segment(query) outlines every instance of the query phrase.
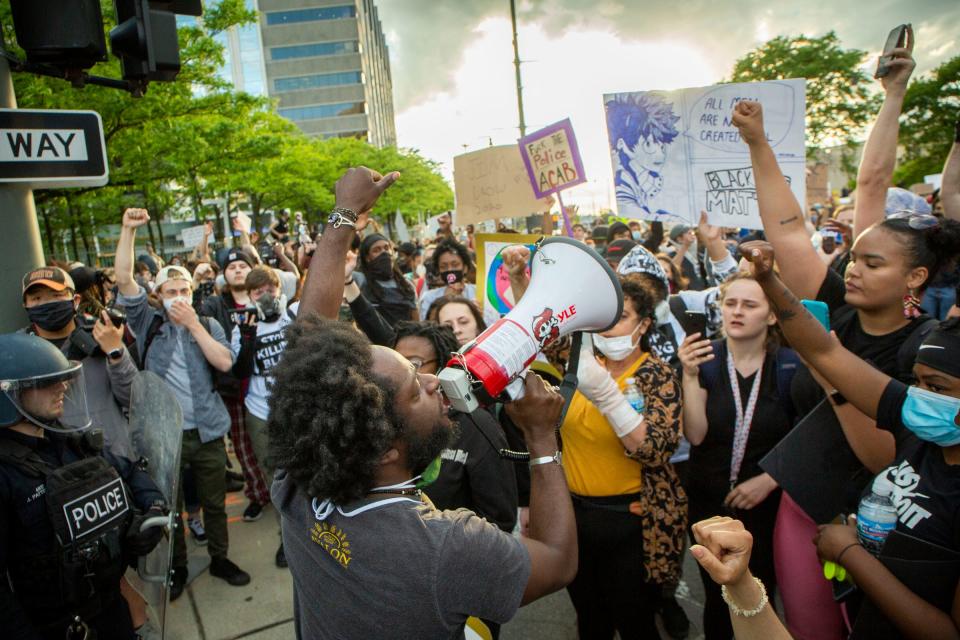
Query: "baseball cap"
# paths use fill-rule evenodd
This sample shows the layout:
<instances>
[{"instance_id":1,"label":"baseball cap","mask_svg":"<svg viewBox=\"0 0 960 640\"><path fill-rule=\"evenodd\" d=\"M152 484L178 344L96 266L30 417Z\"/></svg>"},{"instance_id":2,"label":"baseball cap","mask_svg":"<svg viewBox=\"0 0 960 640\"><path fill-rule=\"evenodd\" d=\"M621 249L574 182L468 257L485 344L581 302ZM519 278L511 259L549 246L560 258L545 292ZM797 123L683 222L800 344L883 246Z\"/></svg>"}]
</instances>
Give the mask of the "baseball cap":
<instances>
[{"instance_id":1,"label":"baseball cap","mask_svg":"<svg viewBox=\"0 0 960 640\"><path fill-rule=\"evenodd\" d=\"M677 241L678 238L692 228L690 225L679 224L672 227L670 231L669 236L672 241Z\"/></svg>"},{"instance_id":2,"label":"baseball cap","mask_svg":"<svg viewBox=\"0 0 960 640\"><path fill-rule=\"evenodd\" d=\"M189 272L183 267L175 265L171 265L160 269L155 279L155 288L158 290L166 281L174 279L184 279L192 285L193 281Z\"/></svg>"},{"instance_id":3,"label":"baseball cap","mask_svg":"<svg viewBox=\"0 0 960 640\"><path fill-rule=\"evenodd\" d=\"M609 260L613 260L618 262L632 250L637 244L631 240L620 239L608 244L605 257Z\"/></svg>"},{"instance_id":4,"label":"baseball cap","mask_svg":"<svg viewBox=\"0 0 960 640\"><path fill-rule=\"evenodd\" d=\"M36 285L41 285L46 286L55 291L61 291L65 289L76 291L74 282L70 275L60 268L50 266L35 269L24 275L22 282L22 295L25 295L28 289Z\"/></svg>"}]
</instances>

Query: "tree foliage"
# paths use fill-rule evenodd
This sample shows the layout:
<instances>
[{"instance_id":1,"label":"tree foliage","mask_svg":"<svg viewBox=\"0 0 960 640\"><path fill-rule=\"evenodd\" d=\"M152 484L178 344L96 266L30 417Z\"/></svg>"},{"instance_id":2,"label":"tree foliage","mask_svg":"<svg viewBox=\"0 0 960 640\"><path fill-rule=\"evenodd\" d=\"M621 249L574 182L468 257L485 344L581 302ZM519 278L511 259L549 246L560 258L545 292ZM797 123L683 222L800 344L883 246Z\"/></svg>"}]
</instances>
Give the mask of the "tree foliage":
<instances>
[{"instance_id":1,"label":"tree foliage","mask_svg":"<svg viewBox=\"0 0 960 640\"><path fill-rule=\"evenodd\" d=\"M201 21L178 28L182 69L175 82L152 82L143 98L134 98L123 91L91 85L76 90L63 80L22 73L13 74L19 107L41 109L88 109L100 113L104 126L111 180L106 187L35 191L35 198L42 234L49 257L67 252L74 257L94 259L99 235L102 253L113 252L112 240L102 232L106 225L115 225L124 206L147 206L157 222L147 230L157 249L163 250L159 219L201 221L242 208L250 211L258 224L263 213L283 208L302 211L314 222L333 205L333 184L346 167L362 164L379 170L400 170L404 177L382 200L375 215L392 215L398 208L409 221L415 221L419 212L452 209L454 196L434 164L410 150L378 149L359 139L310 139L274 112L270 100L238 92L217 74L224 62L224 49L217 36L230 28L256 20L256 13L247 10L245 0L225 0L207 5ZM1 3L0 16L6 48L17 55L24 55L15 45L9 3ZM92 75L120 78L120 62L112 57L90 69ZM111 0L101 0L106 32L113 26L114 11ZM212 199L227 200L228 211L214 212L203 203Z\"/></svg>"},{"instance_id":2,"label":"tree foliage","mask_svg":"<svg viewBox=\"0 0 960 640\"><path fill-rule=\"evenodd\" d=\"M960 55L945 62L929 73L916 79L909 85L904 100L900 139L903 154L894 175L894 182L908 186L923 181L923 176L939 173L955 137L955 124L960 116Z\"/></svg>"},{"instance_id":3,"label":"tree foliage","mask_svg":"<svg viewBox=\"0 0 960 640\"><path fill-rule=\"evenodd\" d=\"M854 49L843 49L836 34L832 31L820 37L801 35L794 37L778 36L737 60L731 78L734 83L796 78L806 78L806 130L808 153L814 153L818 148L847 143L859 137L879 106L878 98L870 93L871 80L861 68L867 52Z\"/></svg>"}]
</instances>

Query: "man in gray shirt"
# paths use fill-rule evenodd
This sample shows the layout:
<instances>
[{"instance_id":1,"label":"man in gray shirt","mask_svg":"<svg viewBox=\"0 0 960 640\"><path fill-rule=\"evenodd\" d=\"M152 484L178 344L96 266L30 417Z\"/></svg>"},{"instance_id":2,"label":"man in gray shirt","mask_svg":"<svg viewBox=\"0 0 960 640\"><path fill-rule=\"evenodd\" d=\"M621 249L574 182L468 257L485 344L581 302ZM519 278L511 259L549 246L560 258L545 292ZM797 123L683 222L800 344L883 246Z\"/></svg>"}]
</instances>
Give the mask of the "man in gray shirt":
<instances>
[{"instance_id":1,"label":"man in gray shirt","mask_svg":"<svg viewBox=\"0 0 960 640\"><path fill-rule=\"evenodd\" d=\"M436 376L421 374L410 362L389 348L374 346L350 326L336 321L343 290L342 267L360 213L364 216L397 174L385 178L365 168L349 170L336 184L337 211L348 221L329 225L312 260L297 320L288 330L284 358L276 368L269 421L271 452L278 471L271 495L282 516L283 541L294 583L294 612L298 638L355 638L389 636L395 638L463 638L465 625L481 625L477 617L504 624L520 605L565 587L577 572L576 532L571 503L559 457L554 429L564 402L558 393L533 374L526 381L524 398L506 409L524 432L531 455L530 536L519 540L466 510L438 512L420 493L418 484L426 468L452 440L455 430Z\"/></svg>"}]
</instances>

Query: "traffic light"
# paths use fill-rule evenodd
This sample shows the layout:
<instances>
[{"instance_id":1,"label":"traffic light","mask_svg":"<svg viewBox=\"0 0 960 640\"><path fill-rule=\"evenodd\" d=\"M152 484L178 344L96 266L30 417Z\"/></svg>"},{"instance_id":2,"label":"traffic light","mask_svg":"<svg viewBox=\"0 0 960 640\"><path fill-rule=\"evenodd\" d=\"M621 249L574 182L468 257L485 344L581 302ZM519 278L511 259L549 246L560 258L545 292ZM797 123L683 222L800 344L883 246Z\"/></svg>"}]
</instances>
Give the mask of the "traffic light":
<instances>
[{"instance_id":1,"label":"traffic light","mask_svg":"<svg viewBox=\"0 0 960 640\"><path fill-rule=\"evenodd\" d=\"M202 0L114 0L117 24L110 32L111 51L121 59L122 76L126 80L137 82L153 80L169 81L174 80L180 69L179 46L177 38L176 14L200 15L202 11Z\"/></svg>"},{"instance_id":2,"label":"traffic light","mask_svg":"<svg viewBox=\"0 0 960 640\"><path fill-rule=\"evenodd\" d=\"M83 70L91 68L95 63L106 60L106 46L99 0L49 0L42 2L31 0L11 0L11 10L18 44L25 50L28 61L71 70Z\"/></svg>"}]
</instances>

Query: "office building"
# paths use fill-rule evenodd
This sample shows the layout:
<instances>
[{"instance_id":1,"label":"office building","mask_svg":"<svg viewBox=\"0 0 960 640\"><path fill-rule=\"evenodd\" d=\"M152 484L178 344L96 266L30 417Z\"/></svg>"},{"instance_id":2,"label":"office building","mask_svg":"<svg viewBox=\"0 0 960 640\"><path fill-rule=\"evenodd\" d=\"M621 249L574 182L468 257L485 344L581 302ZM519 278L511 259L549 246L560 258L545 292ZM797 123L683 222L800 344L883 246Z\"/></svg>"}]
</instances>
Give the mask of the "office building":
<instances>
[{"instance_id":1,"label":"office building","mask_svg":"<svg viewBox=\"0 0 960 640\"><path fill-rule=\"evenodd\" d=\"M279 101L278 113L296 123L306 134L325 137L360 137L379 147L396 145L391 78L387 47L373 0L258 0L260 43L260 54L265 72L266 94Z\"/></svg>"}]
</instances>

